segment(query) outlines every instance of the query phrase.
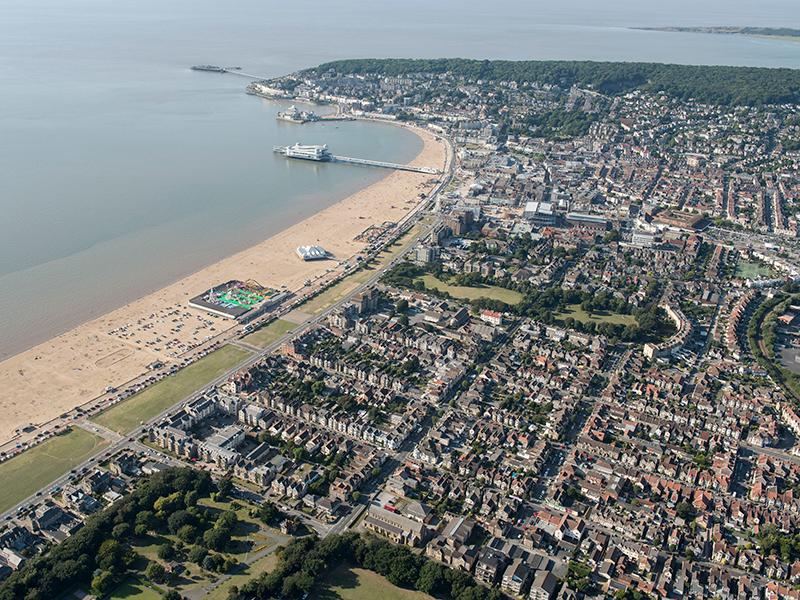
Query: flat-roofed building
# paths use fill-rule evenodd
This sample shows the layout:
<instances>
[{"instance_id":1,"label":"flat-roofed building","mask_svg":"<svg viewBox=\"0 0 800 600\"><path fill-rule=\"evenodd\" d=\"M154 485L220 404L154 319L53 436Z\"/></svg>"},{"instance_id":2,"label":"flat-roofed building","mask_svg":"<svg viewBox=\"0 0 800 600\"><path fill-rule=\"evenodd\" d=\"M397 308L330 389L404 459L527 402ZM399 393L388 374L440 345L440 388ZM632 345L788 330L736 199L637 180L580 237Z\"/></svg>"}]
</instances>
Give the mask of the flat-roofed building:
<instances>
[{"instance_id":1,"label":"flat-roofed building","mask_svg":"<svg viewBox=\"0 0 800 600\"><path fill-rule=\"evenodd\" d=\"M570 225L584 229L599 231L606 231L609 227L609 221L605 218L599 215L581 212L571 212L566 215L566 220Z\"/></svg>"},{"instance_id":2,"label":"flat-roofed building","mask_svg":"<svg viewBox=\"0 0 800 600\"><path fill-rule=\"evenodd\" d=\"M523 213L523 217L539 227L550 226L556 224L556 216L554 212L552 203L536 201L531 201L526 203L525 208Z\"/></svg>"}]
</instances>

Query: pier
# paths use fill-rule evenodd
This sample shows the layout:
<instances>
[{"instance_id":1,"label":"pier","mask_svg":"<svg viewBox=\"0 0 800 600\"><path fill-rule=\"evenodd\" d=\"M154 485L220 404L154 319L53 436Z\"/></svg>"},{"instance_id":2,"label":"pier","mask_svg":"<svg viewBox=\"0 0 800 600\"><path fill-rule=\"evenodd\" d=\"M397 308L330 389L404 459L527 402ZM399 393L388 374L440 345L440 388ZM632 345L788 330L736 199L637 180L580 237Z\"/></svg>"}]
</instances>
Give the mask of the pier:
<instances>
[{"instance_id":1,"label":"pier","mask_svg":"<svg viewBox=\"0 0 800 600\"><path fill-rule=\"evenodd\" d=\"M225 67L213 65L196 65L191 68L191 70L204 72L225 73L236 75L255 80L265 80L268 78L261 76L242 72L239 67Z\"/></svg>"},{"instance_id":2,"label":"pier","mask_svg":"<svg viewBox=\"0 0 800 600\"><path fill-rule=\"evenodd\" d=\"M241 71L237 70L233 70L223 69L222 72L240 76L255 80L266 80L266 77L252 74L245 73Z\"/></svg>"},{"instance_id":3,"label":"pier","mask_svg":"<svg viewBox=\"0 0 800 600\"><path fill-rule=\"evenodd\" d=\"M441 174L440 170L434 168L424 167L359 158L336 155L332 154L326 145L302 145L296 142L293 146L273 146L273 152L280 154L289 158L305 160L316 162L337 162L369 166L436 175Z\"/></svg>"},{"instance_id":4,"label":"pier","mask_svg":"<svg viewBox=\"0 0 800 600\"><path fill-rule=\"evenodd\" d=\"M385 168L429 174L434 175L441 174L441 170L427 167L420 167L367 159L357 158L336 155L332 155L332 162L338 162L378 167Z\"/></svg>"}]
</instances>

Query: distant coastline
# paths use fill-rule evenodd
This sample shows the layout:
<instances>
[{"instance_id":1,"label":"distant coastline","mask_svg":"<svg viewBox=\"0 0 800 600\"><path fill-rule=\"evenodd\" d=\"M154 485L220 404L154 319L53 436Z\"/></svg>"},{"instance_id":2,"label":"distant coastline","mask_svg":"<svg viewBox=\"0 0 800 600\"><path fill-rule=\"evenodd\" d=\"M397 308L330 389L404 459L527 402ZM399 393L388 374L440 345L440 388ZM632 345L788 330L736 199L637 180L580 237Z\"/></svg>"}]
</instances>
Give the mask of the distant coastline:
<instances>
[{"instance_id":1,"label":"distant coastline","mask_svg":"<svg viewBox=\"0 0 800 600\"><path fill-rule=\"evenodd\" d=\"M672 26L668 27L631 27L630 29L646 31L676 32L685 33L698 33L732 35L743 35L757 37L766 37L800 42L800 29L788 28L760 27L717 26L705 27L689 27Z\"/></svg>"}]
</instances>

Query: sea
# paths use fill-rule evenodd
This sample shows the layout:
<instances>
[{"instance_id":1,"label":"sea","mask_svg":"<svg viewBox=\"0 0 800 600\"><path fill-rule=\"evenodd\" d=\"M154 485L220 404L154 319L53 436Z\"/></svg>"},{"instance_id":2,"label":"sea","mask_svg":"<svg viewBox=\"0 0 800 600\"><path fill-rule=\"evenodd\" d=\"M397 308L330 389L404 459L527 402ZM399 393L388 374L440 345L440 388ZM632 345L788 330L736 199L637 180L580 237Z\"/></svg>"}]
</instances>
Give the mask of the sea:
<instances>
[{"instance_id":1,"label":"sea","mask_svg":"<svg viewBox=\"0 0 800 600\"><path fill-rule=\"evenodd\" d=\"M7 358L264 239L387 175L385 171L349 165L317 165L288 161L272 154L272 146L293 143L327 143L335 153L398 162L410 161L421 149L421 141L408 131L389 125L357 122L298 125L275 121L275 113L288 105L245 95L247 78L189 70L194 63L241 67L246 72L268 78L338 58L382 57L617 60L800 68L800 43L782 39L645 31L633 27L734 25L800 27L800 11L795 0L615 0L507 1L499 4L475 0L335 1L203 0L0 0L0 359Z\"/></svg>"}]
</instances>

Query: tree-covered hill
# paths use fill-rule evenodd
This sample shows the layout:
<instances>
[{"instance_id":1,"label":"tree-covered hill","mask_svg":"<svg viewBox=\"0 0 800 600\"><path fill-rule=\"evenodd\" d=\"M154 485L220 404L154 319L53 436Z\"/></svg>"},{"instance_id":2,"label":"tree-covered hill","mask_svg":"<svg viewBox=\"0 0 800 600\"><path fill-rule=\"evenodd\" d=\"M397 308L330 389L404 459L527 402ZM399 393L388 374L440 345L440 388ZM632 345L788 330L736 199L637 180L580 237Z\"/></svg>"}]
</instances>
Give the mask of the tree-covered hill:
<instances>
[{"instance_id":1,"label":"tree-covered hill","mask_svg":"<svg viewBox=\"0 0 800 600\"><path fill-rule=\"evenodd\" d=\"M708 103L724 105L757 105L786 103L800 101L800 69L717 66L697 66L651 63L574 61L498 61L457 59L355 59L335 61L320 65L315 71L321 74L333 69L341 74L375 73L393 76L421 73L450 73L473 80L536 82L569 87L573 85L589 87L606 94L621 94L638 89L665 93L683 100L693 99Z\"/></svg>"}]
</instances>

